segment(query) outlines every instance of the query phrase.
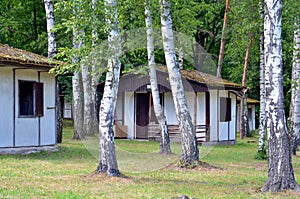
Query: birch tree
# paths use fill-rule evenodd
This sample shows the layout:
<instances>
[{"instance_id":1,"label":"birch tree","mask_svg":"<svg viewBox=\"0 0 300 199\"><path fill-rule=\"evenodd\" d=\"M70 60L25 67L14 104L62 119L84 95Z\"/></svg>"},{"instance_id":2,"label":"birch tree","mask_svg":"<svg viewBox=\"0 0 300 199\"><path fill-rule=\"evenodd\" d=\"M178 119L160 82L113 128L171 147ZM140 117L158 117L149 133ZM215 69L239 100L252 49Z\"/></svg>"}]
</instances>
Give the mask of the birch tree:
<instances>
[{"instance_id":1,"label":"birch tree","mask_svg":"<svg viewBox=\"0 0 300 199\"><path fill-rule=\"evenodd\" d=\"M265 79L265 75L264 54L264 33L263 28L261 28L260 35L260 102L259 123L259 133L258 146L257 159L265 159L267 158L266 147L266 100ZM260 0L259 5L259 12L261 20L263 21L264 17L264 4L262 0Z\"/></svg>"},{"instance_id":2,"label":"birch tree","mask_svg":"<svg viewBox=\"0 0 300 199\"><path fill-rule=\"evenodd\" d=\"M182 136L182 152L180 160L180 164L185 167L190 166L197 165L199 158L198 146L196 138L195 129L193 125L190 113L187 105L178 62L176 56L172 27L171 4L171 0L160 0L161 16L161 24L163 45L165 56L165 58L168 70L173 99L175 106L176 114L179 124L179 129Z\"/></svg>"},{"instance_id":3,"label":"birch tree","mask_svg":"<svg viewBox=\"0 0 300 199\"><path fill-rule=\"evenodd\" d=\"M47 28L48 46L48 56L49 58L53 58L55 56L56 52L56 35L54 31L55 18L54 17L54 8L52 0L44 0L46 15ZM56 138L58 143L62 143L62 136L63 120L61 106L61 101L59 95L59 87L57 84L56 104L56 116L57 120L56 127Z\"/></svg>"},{"instance_id":4,"label":"birch tree","mask_svg":"<svg viewBox=\"0 0 300 199\"><path fill-rule=\"evenodd\" d=\"M265 0L264 34L264 48L265 52L264 56L265 62L265 80L266 96L267 130L269 135L268 144L268 178L262 190L263 192L267 191L276 192L289 189L299 189L296 183L292 163L292 157L290 147L290 138L287 131L283 100L283 84L282 69L283 65L282 58L281 28L282 12L282 0Z\"/></svg>"},{"instance_id":5,"label":"birch tree","mask_svg":"<svg viewBox=\"0 0 300 199\"><path fill-rule=\"evenodd\" d=\"M72 60L73 64L77 66L77 69L73 72L74 74L72 78L72 83L73 105L73 109L72 109L74 125L74 132L73 139L82 139L85 137L84 126L84 114L83 116L84 108L84 103L82 81L82 77L80 67L78 67L79 61L79 52L80 50L83 46L82 36L81 34L82 30L80 26L80 25L75 23L75 25L73 29L73 48L75 53L73 55ZM79 14L78 7L78 3L79 2L75 1L75 5L73 9L74 19Z\"/></svg>"},{"instance_id":6,"label":"birch tree","mask_svg":"<svg viewBox=\"0 0 300 199\"><path fill-rule=\"evenodd\" d=\"M225 44L225 32L228 19L228 14L230 10L230 0L226 0L225 10L224 15L224 19L222 31L221 42L219 55L217 71L217 77L221 77L222 75L222 65L224 56Z\"/></svg>"},{"instance_id":7,"label":"birch tree","mask_svg":"<svg viewBox=\"0 0 300 199\"><path fill-rule=\"evenodd\" d=\"M242 83L243 88L241 98L241 108L240 127L240 136L242 140L244 136L244 135L249 136L250 132L249 132L248 113L247 102L247 98L246 94L248 89L247 86L246 82L247 76L248 64L250 52L251 47L253 39L253 35L251 33L250 36L249 43L247 47L246 52L244 63L244 67Z\"/></svg>"},{"instance_id":8,"label":"birch tree","mask_svg":"<svg viewBox=\"0 0 300 199\"><path fill-rule=\"evenodd\" d=\"M82 77L83 93L83 98L84 106L83 110L84 124L84 131L86 135L92 135L96 132L93 132L93 114L92 109L94 105L92 100L93 94L92 96L91 79L91 75L90 77L91 72L90 65L82 62L80 64L81 73ZM82 29L81 33L84 34L84 32Z\"/></svg>"},{"instance_id":9,"label":"birch tree","mask_svg":"<svg viewBox=\"0 0 300 199\"><path fill-rule=\"evenodd\" d=\"M291 120L290 129L293 141L292 150L293 154L296 155L296 152L299 144L300 124L300 84L299 86L300 78L300 55L299 57L300 49L300 26L299 21L295 20L294 41L293 57L292 76L292 92L291 101L290 122Z\"/></svg>"},{"instance_id":10,"label":"birch tree","mask_svg":"<svg viewBox=\"0 0 300 199\"><path fill-rule=\"evenodd\" d=\"M115 148L113 127L114 119L114 114L116 105L119 82L121 64L119 59L121 47L120 44L121 44L119 35L118 20L118 15L117 0L105 0L105 11L107 28L109 47L111 57L108 58L106 78L105 83L103 96L100 107L99 120L100 154L99 163L97 168L97 172L102 173L106 172L108 176L118 176L120 173L118 167Z\"/></svg>"},{"instance_id":11,"label":"birch tree","mask_svg":"<svg viewBox=\"0 0 300 199\"><path fill-rule=\"evenodd\" d=\"M161 153L171 154L170 142L168 130L166 117L165 116L161 105L157 81L156 70L155 58L154 51L154 40L152 24L152 15L151 0L148 0L145 5L145 12L146 18L145 18L147 33L147 45L148 61L149 71L151 90L153 102L154 110L155 114L160 126L161 132L160 154Z\"/></svg>"},{"instance_id":12,"label":"birch tree","mask_svg":"<svg viewBox=\"0 0 300 199\"><path fill-rule=\"evenodd\" d=\"M97 110L96 112L97 106L97 97L96 92L98 84L99 83L98 80L97 64L95 60L94 59L92 63L91 78L91 104L92 122L93 128L92 128L94 133L98 132L99 134L99 124L97 118ZM92 29L92 45L93 49L95 46L96 48L98 35L97 30L97 26L95 22L97 19L97 14L96 16L97 10L97 0L92 0L92 7L93 13L92 20L94 21Z\"/></svg>"}]
</instances>

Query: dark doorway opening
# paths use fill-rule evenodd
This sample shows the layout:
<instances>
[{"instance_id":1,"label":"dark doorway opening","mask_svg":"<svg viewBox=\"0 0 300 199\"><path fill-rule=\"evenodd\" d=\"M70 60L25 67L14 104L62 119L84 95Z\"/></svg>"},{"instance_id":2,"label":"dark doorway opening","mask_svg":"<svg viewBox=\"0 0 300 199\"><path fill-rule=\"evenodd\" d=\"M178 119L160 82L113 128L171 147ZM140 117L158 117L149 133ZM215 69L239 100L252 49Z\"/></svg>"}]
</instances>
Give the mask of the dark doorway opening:
<instances>
[{"instance_id":1,"label":"dark doorway opening","mask_svg":"<svg viewBox=\"0 0 300 199\"><path fill-rule=\"evenodd\" d=\"M150 93L136 93L136 134L136 138L139 139L148 139L148 133L149 115L149 107Z\"/></svg>"}]
</instances>

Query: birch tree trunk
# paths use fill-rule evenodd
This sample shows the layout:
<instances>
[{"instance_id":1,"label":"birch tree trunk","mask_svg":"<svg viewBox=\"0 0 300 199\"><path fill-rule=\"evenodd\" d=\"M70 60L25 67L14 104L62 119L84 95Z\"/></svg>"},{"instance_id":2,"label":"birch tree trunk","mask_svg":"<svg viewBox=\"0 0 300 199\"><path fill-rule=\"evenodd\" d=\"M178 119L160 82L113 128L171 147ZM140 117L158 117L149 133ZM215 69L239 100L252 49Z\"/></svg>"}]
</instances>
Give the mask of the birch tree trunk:
<instances>
[{"instance_id":1,"label":"birch tree trunk","mask_svg":"<svg viewBox=\"0 0 300 199\"><path fill-rule=\"evenodd\" d=\"M292 157L290 147L290 138L287 131L285 114L284 111L283 96L282 57L282 47L281 38L282 0L265 0L265 4L266 12L264 20L264 36L265 40L264 44L265 54L265 83L266 91L267 125L267 132L269 133L268 146L268 178L262 190L263 192L267 191L276 192L289 189L299 189L296 183L292 163Z\"/></svg>"},{"instance_id":2,"label":"birch tree trunk","mask_svg":"<svg viewBox=\"0 0 300 199\"><path fill-rule=\"evenodd\" d=\"M197 165L199 158L198 146L195 133L195 129L193 125L191 117L187 104L186 100L179 67L176 57L172 27L171 6L170 0L160 0L161 13L161 17L162 35L164 51L169 75L169 77L176 114L179 124L179 129L182 136L182 152L181 156L180 161L181 166L185 167L190 166Z\"/></svg>"},{"instance_id":3,"label":"birch tree trunk","mask_svg":"<svg viewBox=\"0 0 300 199\"><path fill-rule=\"evenodd\" d=\"M97 70L96 62L93 58L92 66L91 77L91 98L92 103L91 107L93 127L93 132L98 134L99 132L99 124L97 118L97 94L96 92L99 81L98 78L99 78L98 75L99 74ZM95 47L96 47L97 43L97 38L98 36L97 31L97 27L94 23L92 31L92 46ZM95 22L97 17L96 14L97 4L97 0L92 0L92 8L94 13L93 15L93 19Z\"/></svg>"},{"instance_id":4,"label":"birch tree trunk","mask_svg":"<svg viewBox=\"0 0 300 199\"><path fill-rule=\"evenodd\" d=\"M299 86L300 80L300 55L299 57L300 49L300 26L299 21L295 21L294 40L293 58L292 77L292 84L291 109L291 122L290 129L293 141L292 146L292 151L295 156L299 144L300 124L300 84Z\"/></svg>"},{"instance_id":5,"label":"birch tree trunk","mask_svg":"<svg viewBox=\"0 0 300 199\"><path fill-rule=\"evenodd\" d=\"M52 59L55 55L57 50L56 47L56 35L54 31L54 26L55 22L54 17L54 8L52 0L44 0L45 9L46 13L47 28L48 44L48 57ZM62 141L63 118L62 115L61 103L59 93L59 87L57 83L56 96L56 121L57 119L56 126L56 137L57 143L61 143Z\"/></svg>"},{"instance_id":6,"label":"birch tree trunk","mask_svg":"<svg viewBox=\"0 0 300 199\"><path fill-rule=\"evenodd\" d=\"M222 65L224 56L225 42L225 32L228 19L228 14L230 10L230 0L226 0L226 3L224 15L224 20L222 30L221 42L219 55L217 71L217 77L220 77L221 79L222 69Z\"/></svg>"},{"instance_id":7,"label":"birch tree trunk","mask_svg":"<svg viewBox=\"0 0 300 199\"><path fill-rule=\"evenodd\" d=\"M83 139L85 135L84 133L83 122L83 95L82 82L81 75L80 71L75 71L73 76L72 79L72 83L73 91L72 89L73 95L73 109L72 114L73 112L74 128L74 132L73 139ZM76 58L73 58L73 62L77 62Z\"/></svg>"},{"instance_id":8,"label":"birch tree trunk","mask_svg":"<svg viewBox=\"0 0 300 199\"><path fill-rule=\"evenodd\" d=\"M246 80L247 76L248 65L249 59L250 51L252 44L253 39L253 35L251 34L250 36L249 43L247 47L244 63L244 67L242 83L243 89L241 100L241 109L240 128L240 135L242 140L244 136L250 137L252 135L250 135L248 119L248 112L247 101L247 97L246 93L248 89L247 88Z\"/></svg>"},{"instance_id":9,"label":"birch tree trunk","mask_svg":"<svg viewBox=\"0 0 300 199\"><path fill-rule=\"evenodd\" d=\"M83 116L84 108L84 103L82 81L82 77L80 69L79 69L75 71L73 76L72 79L73 107L73 112L74 130L74 134L73 139L82 139L85 137L84 126L84 114ZM76 51L75 54L72 59L72 61L76 66L78 63L79 57L78 53L79 49L83 46L83 44L78 26L76 25L73 30L73 47ZM75 15L76 17L78 13L76 6L73 10L74 17Z\"/></svg>"},{"instance_id":10,"label":"birch tree trunk","mask_svg":"<svg viewBox=\"0 0 300 199\"><path fill-rule=\"evenodd\" d=\"M119 176L120 174L118 167L115 148L113 127L114 123L114 114L116 105L119 82L120 70L121 64L119 59L121 47L121 43L119 38L118 17L117 0L105 0L105 10L108 35L109 49L111 56L108 60L108 69L106 77L103 96L100 107L99 120L100 149L100 157L99 164L96 170L100 173L106 172L108 176Z\"/></svg>"},{"instance_id":11,"label":"birch tree trunk","mask_svg":"<svg viewBox=\"0 0 300 199\"><path fill-rule=\"evenodd\" d=\"M150 70L149 74L150 78L151 90L153 102L154 110L155 114L160 126L161 132L161 134L160 153L169 154L171 153L170 142L168 130L166 117L165 116L161 105L160 100L159 92L157 83L156 68L154 50L154 40L152 24L152 19L151 0L148 0L148 1L145 6L145 13L146 17L145 19L147 31L147 43L148 61L148 65Z\"/></svg>"},{"instance_id":12,"label":"birch tree trunk","mask_svg":"<svg viewBox=\"0 0 300 199\"><path fill-rule=\"evenodd\" d=\"M83 97L84 107L83 111L84 119L84 131L86 135L92 135L96 132L93 132L93 115L92 111L94 104L93 105L92 100L93 94L92 96L91 81L91 75L90 77L91 72L90 67L89 65L82 62L80 64L82 78L83 92ZM83 31L80 32L83 34ZM84 45L83 42L82 45Z\"/></svg>"},{"instance_id":13,"label":"birch tree trunk","mask_svg":"<svg viewBox=\"0 0 300 199\"><path fill-rule=\"evenodd\" d=\"M44 0L46 15L47 27L48 45L48 57L52 58L55 56L56 52L56 35L54 31L54 23L55 25L54 16L54 9L52 0Z\"/></svg>"},{"instance_id":14,"label":"birch tree trunk","mask_svg":"<svg viewBox=\"0 0 300 199\"><path fill-rule=\"evenodd\" d=\"M265 79L265 74L264 55L264 33L263 28L261 28L260 37L260 98L259 127L259 133L258 146L257 159L265 159L267 158L266 147L266 100ZM262 21L264 18L264 4L263 0L260 0L259 4L260 13L260 17Z\"/></svg>"}]
</instances>

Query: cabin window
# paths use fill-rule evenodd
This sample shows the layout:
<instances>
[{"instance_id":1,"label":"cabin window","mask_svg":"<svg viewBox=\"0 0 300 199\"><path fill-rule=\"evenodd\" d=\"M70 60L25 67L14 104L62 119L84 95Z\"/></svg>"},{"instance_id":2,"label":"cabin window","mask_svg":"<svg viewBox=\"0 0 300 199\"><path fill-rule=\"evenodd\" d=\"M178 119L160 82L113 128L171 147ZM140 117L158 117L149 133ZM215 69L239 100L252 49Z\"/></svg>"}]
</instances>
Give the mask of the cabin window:
<instances>
[{"instance_id":1,"label":"cabin window","mask_svg":"<svg viewBox=\"0 0 300 199\"><path fill-rule=\"evenodd\" d=\"M43 83L41 83L30 81L19 81L19 116L22 117L39 117L43 116Z\"/></svg>"},{"instance_id":2,"label":"cabin window","mask_svg":"<svg viewBox=\"0 0 300 199\"><path fill-rule=\"evenodd\" d=\"M221 97L220 100L220 121L223 122L231 121L231 98L229 98Z\"/></svg>"}]
</instances>

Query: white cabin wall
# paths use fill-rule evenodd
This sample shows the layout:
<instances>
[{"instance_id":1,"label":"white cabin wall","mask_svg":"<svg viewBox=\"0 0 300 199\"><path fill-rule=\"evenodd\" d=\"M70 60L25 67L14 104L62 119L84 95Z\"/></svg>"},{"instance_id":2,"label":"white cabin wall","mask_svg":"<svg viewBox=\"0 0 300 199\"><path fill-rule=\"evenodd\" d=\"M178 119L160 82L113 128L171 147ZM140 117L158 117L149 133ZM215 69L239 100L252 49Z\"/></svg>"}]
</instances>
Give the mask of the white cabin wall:
<instances>
[{"instance_id":1,"label":"white cabin wall","mask_svg":"<svg viewBox=\"0 0 300 199\"><path fill-rule=\"evenodd\" d=\"M229 134L229 122L219 122L219 141L223 141L228 140ZM228 91L224 90L219 90L219 98L223 97L227 98L228 96ZM219 99L219 103L218 106L220 112L220 101ZM218 116L218 120L220 121L220 113Z\"/></svg>"},{"instance_id":2,"label":"white cabin wall","mask_svg":"<svg viewBox=\"0 0 300 199\"><path fill-rule=\"evenodd\" d=\"M122 124L122 123L121 119L122 121L123 107L123 94L121 93L119 93L117 97L117 101L115 111L115 117L117 122L121 124Z\"/></svg>"},{"instance_id":3,"label":"white cabin wall","mask_svg":"<svg viewBox=\"0 0 300 199\"><path fill-rule=\"evenodd\" d=\"M128 128L128 133L127 138L132 139L135 137L135 128L134 109L135 111L134 102L134 93L132 92L125 92L124 107L124 126L125 124Z\"/></svg>"},{"instance_id":4,"label":"white cabin wall","mask_svg":"<svg viewBox=\"0 0 300 199\"><path fill-rule=\"evenodd\" d=\"M19 118L19 98L18 100L19 93L19 89L18 80L37 81L38 81L38 75L37 71L20 69L22 70L16 70L15 75L15 87L16 105L15 112L16 116L15 123L15 145L18 146L38 146L38 119L37 117L31 118Z\"/></svg>"},{"instance_id":5,"label":"white cabin wall","mask_svg":"<svg viewBox=\"0 0 300 199\"><path fill-rule=\"evenodd\" d=\"M205 92L198 92L197 95L197 125L205 125L206 123L206 96Z\"/></svg>"},{"instance_id":6,"label":"white cabin wall","mask_svg":"<svg viewBox=\"0 0 300 199\"><path fill-rule=\"evenodd\" d=\"M192 122L194 125L195 113L195 97L196 97L194 92L185 92L185 96L187 101L188 109L189 107L190 114L192 118Z\"/></svg>"},{"instance_id":7,"label":"white cabin wall","mask_svg":"<svg viewBox=\"0 0 300 199\"><path fill-rule=\"evenodd\" d=\"M12 68L1 68L0 66L0 147L13 147L13 72Z\"/></svg>"},{"instance_id":8,"label":"white cabin wall","mask_svg":"<svg viewBox=\"0 0 300 199\"><path fill-rule=\"evenodd\" d=\"M41 127L40 128L40 144L43 145L52 145L56 144L56 115L54 107L55 107L55 94L56 90L55 87L56 83L55 82L55 76L52 74L47 73L49 72L43 72L41 73L40 74L40 82L42 82L44 87L44 116L40 118ZM49 107L49 109L46 108Z\"/></svg>"},{"instance_id":9,"label":"white cabin wall","mask_svg":"<svg viewBox=\"0 0 300 199\"><path fill-rule=\"evenodd\" d=\"M255 105L254 104L248 105L248 110L250 109L251 111L250 115L248 111L249 118L248 117L249 121L248 120L249 124L249 127L250 131L253 130L255 130Z\"/></svg>"},{"instance_id":10,"label":"white cabin wall","mask_svg":"<svg viewBox=\"0 0 300 199\"><path fill-rule=\"evenodd\" d=\"M230 93L231 103L231 113L230 130L230 135L229 139L231 140L235 140L236 138L236 133L237 129L236 122L237 120L236 115L237 109L236 111L237 107L236 100L236 95L232 93Z\"/></svg>"},{"instance_id":11,"label":"white cabin wall","mask_svg":"<svg viewBox=\"0 0 300 199\"><path fill-rule=\"evenodd\" d=\"M72 119L72 103L64 101L64 108L63 112L64 110L63 117L63 118L68 119Z\"/></svg>"},{"instance_id":12,"label":"white cabin wall","mask_svg":"<svg viewBox=\"0 0 300 199\"><path fill-rule=\"evenodd\" d=\"M168 126L169 125L178 125L178 121L176 115L175 108L172 96L172 93L170 92L166 92L168 93L164 93L164 112L167 119Z\"/></svg>"},{"instance_id":13,"label":"white cabin wall","mask_svg":"<svg viewBox=\"0 0 300 199\"><path fill-rule=\"evenodd\" d=\"M217 99L218 95L218 91L216 90L211 90L209 91L210 97L210 141L218 141L218 123L219 119L218 110L218 106L219 100Z\"/></svg>"}]
</instances>

